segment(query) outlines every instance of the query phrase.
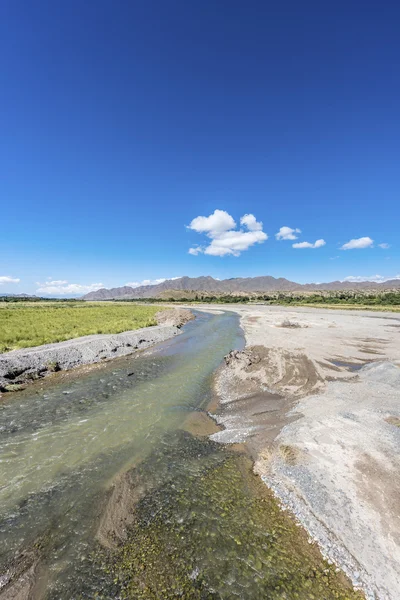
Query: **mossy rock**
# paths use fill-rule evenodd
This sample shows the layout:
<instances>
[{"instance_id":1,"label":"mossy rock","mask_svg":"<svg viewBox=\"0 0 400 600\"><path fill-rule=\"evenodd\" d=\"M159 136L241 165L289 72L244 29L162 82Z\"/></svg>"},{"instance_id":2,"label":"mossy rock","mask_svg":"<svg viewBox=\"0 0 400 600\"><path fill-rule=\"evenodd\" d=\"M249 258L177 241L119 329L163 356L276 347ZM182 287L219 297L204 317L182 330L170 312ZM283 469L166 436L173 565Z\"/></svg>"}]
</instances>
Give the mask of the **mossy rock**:
<instances>
[{"instance_id":1,"label":"mossy rock","mask_svg":"<svg viewBox=\"0 0 400 600\"><path fill-rule=\"evenodd\" d=\"M288 599L360 600L364 597L352 588L348 580L325 561L316 546L309 544L307 535L286 512L282 512L272 493L252 471L252 463L248 457L219 448L208 440L204 441L182 434L180 443L162 446L136 469L136 474L141 482L153 478L149 491L137 504L133 523L130 528L127 541L113 551L100 550L93 558L93 564L104 565L114 595L123 599L164 600L179 598L206 600L229 600L235 597L252 600L259 598L273 600ZM171 469L171 463L179 462L179 468Z\"/></svg>"},{"instance_id":2,"label":"mossy rock","mask_svg":"<svg viewBox=\"0 0 400 600\"><path fill-rule=\"evenodd\" d=\"M15 383L16 384L8 384L4 386L4 391L9 392L14 392L24 390L26 387L27 386L23 384L19 384Z\"/></svg>"}]
</instances>

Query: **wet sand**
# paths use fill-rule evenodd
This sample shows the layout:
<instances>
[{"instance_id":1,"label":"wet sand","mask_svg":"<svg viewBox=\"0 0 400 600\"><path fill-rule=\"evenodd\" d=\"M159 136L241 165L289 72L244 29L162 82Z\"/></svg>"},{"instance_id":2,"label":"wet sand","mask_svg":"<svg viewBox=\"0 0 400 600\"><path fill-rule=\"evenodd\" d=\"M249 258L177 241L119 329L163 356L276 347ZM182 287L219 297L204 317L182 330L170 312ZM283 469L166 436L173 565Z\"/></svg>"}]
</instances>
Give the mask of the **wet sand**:
<instances>
[{"instance_id":1,"label":"wet sand","mask_svg":"<svg viewBox=\"0 0 400 600\"><path fill-rule=\"evenodd\" d=\"M215 420L226 428L210 437L225 442L246 442L255 459L255 470L308 531L311 538L318 542L325 555L348 574L356 587L363 589L368 599L398 600L400 587L400 350L400 318L394 313L385 313L248 305L228 308L239 313L246 340L245 351L230 353L216 375L215 386L219 399Z\"/></svg>"}]
</instances>

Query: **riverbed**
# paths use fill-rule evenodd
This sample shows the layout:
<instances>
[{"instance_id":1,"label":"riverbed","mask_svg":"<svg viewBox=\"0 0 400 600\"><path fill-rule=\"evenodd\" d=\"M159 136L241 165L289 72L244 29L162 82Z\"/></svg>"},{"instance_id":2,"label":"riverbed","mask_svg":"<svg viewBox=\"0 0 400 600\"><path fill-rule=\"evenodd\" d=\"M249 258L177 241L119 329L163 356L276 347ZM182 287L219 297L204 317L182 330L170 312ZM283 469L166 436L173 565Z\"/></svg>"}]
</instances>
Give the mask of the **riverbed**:
<instances>
[{"instance_id":1,"label":"riverbed","mask_svg":"<svg viewBox=\"0 0 400 600\"><path fill-rule=\"evenodd\" d=\"M301 522L331 560L341 567L364 592L369 600L398 600L400 585L400 536L399 513L400 483L400 323L398 313L345 310L328 310L319 308L248 305L231 308L240 315L247 345L243 352L231 353L219 374L217 385L219 396L218 420L225 425L225 430L211 437L228 441L242 441L251 447L256 461L255 469L284 504Z\"/></svg>"},{"instance_id":2,"label":"riverbed","mask_svg":"<svg viewBox=\"0 0 400 600\"><path fill-rule=\"evenodd\" d=\"M199 312L195 321L186 325L183 334L150 350L110 362L85 373L57 374L7 398L0 409L0 537L0 598L66 598L245 598L313 598L357 598L344 579L328 566L295 523L280 510L271 493L252 472L252 464L245 452L238 452L210 440L204 434L211 430L205 410L211 399L211 382L214 371L228 351L244 347L238 316L230 312L212 315Z\"/></svg>"}]
</instances>

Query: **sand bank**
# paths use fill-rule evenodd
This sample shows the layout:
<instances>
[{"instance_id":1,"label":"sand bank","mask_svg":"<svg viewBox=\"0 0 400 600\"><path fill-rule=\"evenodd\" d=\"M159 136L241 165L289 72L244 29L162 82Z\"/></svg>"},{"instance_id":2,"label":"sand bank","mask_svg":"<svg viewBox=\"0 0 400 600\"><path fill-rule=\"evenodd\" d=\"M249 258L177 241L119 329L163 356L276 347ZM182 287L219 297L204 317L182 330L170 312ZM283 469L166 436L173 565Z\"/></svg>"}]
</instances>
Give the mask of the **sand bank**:
<instances>
[{"instance_id":1,"label":"sand bank","mask_svg":"<svg viewBox=\"0 0 400 600\"><path fill-rule=\"evenodd\" d=\"M350 576L355 586L362 588L368 598L398 600L400 587L400 320L397 314L262 306L231 307L239 313L246 338L246 350L228 355L216 378L216 387L220 400L216 418L226 429L214 435L213 439L228 442L246 442L255 457L255 469L286 506L290 508L329 557Z\"/></svg>"}]
</instances>

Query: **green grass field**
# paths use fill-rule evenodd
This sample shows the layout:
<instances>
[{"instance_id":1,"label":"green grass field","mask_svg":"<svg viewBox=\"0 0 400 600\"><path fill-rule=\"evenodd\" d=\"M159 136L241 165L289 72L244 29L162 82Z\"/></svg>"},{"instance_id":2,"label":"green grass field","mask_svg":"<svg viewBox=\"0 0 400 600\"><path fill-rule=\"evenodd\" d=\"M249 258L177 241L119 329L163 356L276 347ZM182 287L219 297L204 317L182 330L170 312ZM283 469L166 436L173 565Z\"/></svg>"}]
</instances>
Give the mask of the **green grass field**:
<instances>
[{"instance_id":1,"label":"green grass field","mask_svg":"<svg viewBox=\"0 0 400 600\"><path fill-rule=\"evenodd\" d=\"M104 303L47 303L0 303L0 353L20 348L36 346L49 343L58 342L86 335L105 333L117 333L149 326L156 325L154 316L161 308L154 306L141 306L132 304Z\"/></svg>"}]
</instances>

